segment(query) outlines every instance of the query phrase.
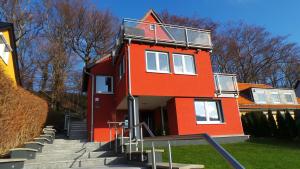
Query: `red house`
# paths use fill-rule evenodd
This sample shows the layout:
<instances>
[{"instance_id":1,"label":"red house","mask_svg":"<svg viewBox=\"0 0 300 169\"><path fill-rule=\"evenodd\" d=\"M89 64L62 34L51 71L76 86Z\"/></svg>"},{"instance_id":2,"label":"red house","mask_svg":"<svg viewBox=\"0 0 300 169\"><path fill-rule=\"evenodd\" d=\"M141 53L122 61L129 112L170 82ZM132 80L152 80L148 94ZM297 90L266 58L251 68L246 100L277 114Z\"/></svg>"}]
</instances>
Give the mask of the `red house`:
<instances>
[{"instance_id":1,"label":"red house","mask_svg":"<svg viewBox=\"0 0 300 169\"><path fill-rule=\"evenodd\" d=\"M109 135L108 121L122 122L126 121L130 127L144 121L156 135L185 135L207 133L213 136L229 136L244 135L241 123L237 101L238 93L237 84L235 75L223 74L213 74L210 55L212 50L211 37L210 31L180 26L164 24L157 14L151 9L142 20L124 19L113 53L103 57L92 64L86 66L83 89L88 93L88 107L87 118L90 141L105 142L109 141ZM139 133L137 128L133 134L139 138Z\"/></svg>"}]
</instances>

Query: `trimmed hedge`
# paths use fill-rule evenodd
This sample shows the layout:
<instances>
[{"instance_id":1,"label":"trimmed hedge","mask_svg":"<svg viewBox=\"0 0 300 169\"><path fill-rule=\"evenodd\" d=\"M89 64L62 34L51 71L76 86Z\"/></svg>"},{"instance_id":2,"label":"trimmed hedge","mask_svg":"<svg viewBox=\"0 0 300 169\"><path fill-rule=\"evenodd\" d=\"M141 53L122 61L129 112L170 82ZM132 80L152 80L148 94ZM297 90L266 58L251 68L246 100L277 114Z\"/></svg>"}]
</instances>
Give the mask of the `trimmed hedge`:
<instances>
[{"instance_id":1,"label":"trimmed hedge","mask_svg":"<svg viewBox=\"0 0 300 169\"><path fill-rule=\"evenodd\" d=\"M295 119L292 118L291 114L287 111L283 113L279 111L277 111L276 116L276 122L271 111L268 111L268 116L267 116L261 112L252 112L245 114L247 115L242 115L242 121L243 127L245 134L247 134L256 137L272 137L285 138L292 139L290 138L300 137L300 112L295 112ZM276 123L277 120L277 125Z\"/></svg>"},{"instance_id":2,"label":"trimmed hedge","mask_svg":"<svg viewBox=\"0 0 300 169\"><path fill-rule=\"evenodd\" d=\"M3 70L0 70L0 124L1 128L0 141L0 155L3 155L7 153L9 149L20 146L25 143L23 142L29 141L38 136L41 132L46 120L48 111L48 105L46 101L28 91L27 91L20 87L15 86L11 80L4 74Z\"/></svg>"}]
</instances>

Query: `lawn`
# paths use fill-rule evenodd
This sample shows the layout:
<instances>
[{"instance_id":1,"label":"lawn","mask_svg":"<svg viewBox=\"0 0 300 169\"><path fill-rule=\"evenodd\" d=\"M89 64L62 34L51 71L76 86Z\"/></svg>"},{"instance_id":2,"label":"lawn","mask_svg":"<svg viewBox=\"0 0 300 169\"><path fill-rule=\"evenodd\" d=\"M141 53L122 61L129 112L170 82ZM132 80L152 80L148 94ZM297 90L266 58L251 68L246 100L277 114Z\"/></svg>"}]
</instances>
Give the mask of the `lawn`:
<instances>
[{"instance_id":1,"label":"lawn","mask_svg":"<svg viewBox=\"0 0 300 169\"><path fill-rule=\"evenodd\" d=\"M243 165L248 169L289 169L296 169L300 168L300 142L271 139L255 139L250 141L239 143L223 144L222 146L228 151ZM207 145L194 145L192 146L186 146L172 147L173 162L183 163L204 164L206 169L220 169L231 168L225 161L211 146ZM164 161L168 161L168 154L166 149L163 157Z\"/></svg>"}]
</instances>

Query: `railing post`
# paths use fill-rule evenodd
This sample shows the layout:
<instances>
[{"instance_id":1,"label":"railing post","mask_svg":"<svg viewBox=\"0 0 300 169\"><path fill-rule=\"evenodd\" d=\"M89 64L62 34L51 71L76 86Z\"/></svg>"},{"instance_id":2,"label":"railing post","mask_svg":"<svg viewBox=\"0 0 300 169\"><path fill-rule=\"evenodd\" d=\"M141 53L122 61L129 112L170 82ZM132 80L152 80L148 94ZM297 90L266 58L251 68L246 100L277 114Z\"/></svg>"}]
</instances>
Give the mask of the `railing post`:
<instances>
[{"instance_id":1,"label":"railing post","mask_svg":"<svg viewBox=\"0 0 300 169\"><path fill-rule=\"evenodd\" d=\"M187 28L185 28L185 34L186 46L189 47L189 42L188 37Z\"/></svg>"},{"instance_id":2,"label":"railing post","mask_svg":"<svg viewBox=\"0 0 300 169\"><path fill-rule=\"evenodd\" d=\"M67 137L71 136L70 135L70 129L71 121L70 116L69 114L68 119L67 132Z\"/></svg>"},{"instance_id":3,"label":"railing post","mask_svg":"<svg viewBox=\"0 0 300 169\"><path fill-rule=\"evenodd\" d=\"M124 129L122 125L121 132L121 151L123 154L124 150L124 146L123 148L124 140Z\"/></svg>"},{"instance_id":4,"label":"railing post","mask_svg":"<svg viewBox=\"0 0 300 169\"><path fill-rule=\"evenodd\" d=\"M130 129L129 132L129 160L131 160L131 147L132 141L131 143L132 135L131 130L133 129Z\"/></svg>"},{"instance_id":5,"label":"railing post","mask_svg":"<svg viewBox=\"0 0 300 169\"><path fill-rule=\"evenodd\" d=\"M118 138L117 134L118 134L117 128L115 125L115 153L119 152L117 150L118 144L117 146L118 142Z\"/></svg>"},{"instance_id":6,"label":"railing post","mask_svg":"<svg viewBox=\"0 0 300 169\"><path fill-rule=\"evenodd\" d=\"M157 43L157 33L156 24L154 24L154 33L155 39L155 43Z\"/></svg>"},{"instance_id":7,"label":"railing post","mask_svg":"<svg viewBox=\"0 0 300 169\"><path fill-rule=\"evenodd\" d=\"M156 169L156 165L155 152L154 142L152 142L152 151L151 149L152 155L152 169Z\"/></svg>"},{"instance_id":8,"label":"railing post","mask_svg":"<svg viewBox=\"0 0 300 169\"><path fill-rule=\"evenodd\" d=\"M110 149L112 149L112 142L111 144L112 140L112 134L110 124L109 122L109 129L110 141L109 140L110 144Z\"/></svg>"},{"instance_id":9,"label":"railing post","mask_svg":"<svg viewBox=\"0 0 300 169\"><path fill-rule=\"evenodd\" d=\"M141 139L140 142L141 140L141 162L143 162L143 158L144 160L143 155L144 148L143 143L143 129L141 125L140 128L140 133L141 137L140 135Z\"/></svg>"},{"instance_id":10,"label":"railing post","mask_svg":"<svg viewBox=\"0 0 300 169\"><path fill-rule=\"evenodd\" d=\"M170 141L168 141L168 145L169 159L169 169L172 169L172 155L171 148Z\"/></svg>"}]
</instances>

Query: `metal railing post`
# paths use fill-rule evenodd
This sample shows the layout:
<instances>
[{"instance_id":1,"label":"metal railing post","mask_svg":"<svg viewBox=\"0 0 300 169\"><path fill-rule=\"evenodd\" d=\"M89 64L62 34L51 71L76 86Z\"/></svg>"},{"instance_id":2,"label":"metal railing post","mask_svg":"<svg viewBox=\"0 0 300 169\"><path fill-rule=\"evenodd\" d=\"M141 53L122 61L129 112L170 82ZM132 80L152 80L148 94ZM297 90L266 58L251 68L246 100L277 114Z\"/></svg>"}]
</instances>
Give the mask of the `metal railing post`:
<instances>
[{"instance_id":1,"label":"metal railing post","mask_svg":"<svg viewBox=\"0 0 300 169\"><path fill-rule=\"evenodd\" d=\"M118 134L117 136L118 133L116 125L115 128L115 153L119 152L117 151L118 147L117 149L118 145L117 146L118 143Z\"/></svg>"},{"instance_id":2,"label":"metal railing post","mask_svg":"<svg viewBox=\"0 0 300 169\"><path fill-rule=\"evenodd\" d=\"M131 142L132 137L131 128L129 131L129 160L131 160L131 148L132 140Z\"/></svg>"},{"instance_id":3,"label":"metal railing post","mask_svg":"<svg viewBox=\"0 0 300 169\"><path fill-rule=\"evenodd\" d=\"M124 140L124 129L122 125L121 132L121 151L123 154L124 150L124 146L123 148Z\"/></svg>"},{"instance_id":4,"label":"metal railing post","mask_svg":"<svg viewBox=\"0 0 300 169\"><path fill-rule=\"evenodd\" d=\"M152 151L151 149L152 155L152 169L156 169L156 165L155 152L154 142L152 142Z\"/></svg>"},{"instance_id":5,"label":"metal railing post","mask_svg":"<svg viewBox=\"0 0 300 169\"><path fill-rule=\"evenodd\" d=\"M172 155L171 148L170 141L168 141L168 145L169 159L169 169L172 169L173 165L172 167Z\"/></svg>"},{"instance_id":6,"label":"metal railing post","mask_svg":"<svg viewBox=\"0 0 300 169\"><path fill-rule=\"evenodd\" d=\"M185 28L185 34L186 46L189 47L188 37L187 28Z\"/></svg>"},{"instance_id":7,"label":"metal railing post","mask_svg":"<svg viewBox=\"0 0 300 169\"><path fill-rule=\"evenodd\" d=\"M67 131L67 137L71 136L70 135L70 129L71 121L70 116L68 116L68 120Z\"/></svg>"},{"instance_id":8,"label":"metal railing post","mask_svg":"<svg viewBox=\"0 0 300 169\"><path fill-rule=\"evenodd\" d=\"M141 139L140 141L141 143L141 160L143 163L143 158L144 160L143 155L144 148L143 141L143 129L141 125L140 127L140 133L141 137L140 135Z\"/></svg>"},{"instance_id":9,"label":"metal railing post","mask_svg":"<svg viewBox=\"0 0 300 169\"><path fill-rule=\"evenodd\" d=\"M157 33L156 24L154 24L154 33L155 39L155 43L157 43Z\"/></svg>"},{"instance_id":10,"label":"metal railing post","mask_svg":"<svg viewBox=\"0 0 300 169\"><path fill-rule=\"evenodd\" d=\"M110 149L112 149L112 142L111 144L112 140L112 134L110 125L109 123L109 128L110 142Z\"/></svg>"}]
</instances>

